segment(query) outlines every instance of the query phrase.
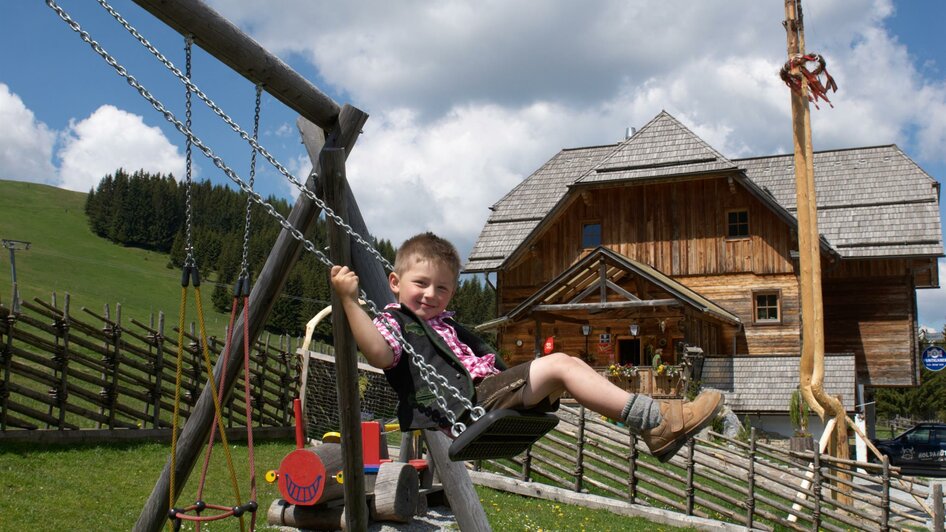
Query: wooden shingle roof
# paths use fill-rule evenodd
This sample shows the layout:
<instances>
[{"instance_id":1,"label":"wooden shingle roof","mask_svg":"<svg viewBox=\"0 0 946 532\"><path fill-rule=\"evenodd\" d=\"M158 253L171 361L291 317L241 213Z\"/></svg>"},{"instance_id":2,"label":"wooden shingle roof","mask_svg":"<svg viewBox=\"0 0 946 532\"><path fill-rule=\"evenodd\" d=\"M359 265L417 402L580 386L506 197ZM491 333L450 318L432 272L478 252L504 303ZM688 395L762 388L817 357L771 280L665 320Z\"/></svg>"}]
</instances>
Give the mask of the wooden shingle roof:
<instances>
[{"instance_id":1,"label":"wooden shingle roof","mask_svg":"<svg viewBox=\"0 0 946 532\"><path fill-rule=\"evenodd\" d=\"M735 165L665 111L663 111L652 120L595 165L593 169L577 181L578 184L584 184L621 181L645 178L666 177L724 171L736 169Z\"/></svg>"},{"instance_id":2,"label":"wooden shingle roof","mask_svg":"<svg viewBox=\"0 0 946 532\"><path fill-rule=\"evenodd\" d=\"M735 413L783 413L787 411L791 394L799 386L799 370L800 356L738 356L734 357L709 357L704 360L701 381L704 387L723 391L726 397L726 403ZM830 396L841 395L843 404L851 411L856 403L855 358L853 354L825 354L825 368L824 389Z\"/></svg>"},{"instance_id":3,"label":"wooden shingle roof","mask_svg":"<svg viewBox=\"0 0 946 532\"><path fill-rule=\"evenodd\" d=\"M565 198L569 186L585 173L606 154L613 151L617 145L608 145L585 148L562 150L529 177L514 188L490 208L492 212L471 253L470 260L476 257L476 271L492 270L500 266L538 226L541 221Z\"/></svg>"},{"instance_id":4,"label":"wooden shingle roof","mask_svg":"<svg viewBox=\"0 0 946 532\"><path fill-rule=\"evenodd\" d=\"M490 208L492 212L475 245L464 268L468 272L496 270L541 229L541 225L567 202L572 187L727 171L742 172L750 181L751 188L763 191L777 214L795 215L794 167L792 154L728 160L666 112L662 112L643 128L624 142L612 145L562 150ZM831 251L843 258L934 256L943 256L942 231L939 214L939 185L895 145L815 152L814 157L820 230Z\"/></svg>"},{"instance_id":5,"label":"wooden shingle roof","mask_svg":"<svg viewBox=\"0 0 946 532\"><path fill-rule=\"evenodd\" d=\"M814 154L819 230L844 258L932 255L943 255L942 231L939 214L939 184L895 145L818 152ZM796 208L793 155L773 156L734 160L750 179L772 195L782 205L794 215Z\"/></svg>"}]
</instances>

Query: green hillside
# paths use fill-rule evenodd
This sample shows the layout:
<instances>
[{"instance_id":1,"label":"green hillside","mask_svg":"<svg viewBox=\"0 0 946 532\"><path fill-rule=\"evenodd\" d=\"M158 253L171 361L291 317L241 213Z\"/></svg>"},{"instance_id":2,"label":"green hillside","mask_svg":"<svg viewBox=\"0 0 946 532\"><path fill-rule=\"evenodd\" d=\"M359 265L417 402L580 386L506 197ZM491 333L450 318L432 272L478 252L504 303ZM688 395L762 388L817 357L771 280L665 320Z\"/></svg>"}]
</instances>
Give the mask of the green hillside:
<instances>
[{"instance_id":1,"label":"green hillside","mask_svg":"<svg viewBox=\"0 0 946 532\"><path fill-rule=\"evenodd\" d=\"M179 269L167 269L168 255L121 246L95 236L89 228L84 211L86 195L40 184L0 180L0 238L32 242L30 249L15 252L16 269L21 298L25 300L41 299L49 302L56 291L60 307L65 293L71 296L71 313L77 314L83 306L101 315L106 304L110 306L113 318L116 302L122 306L122 323L128 326L130 317L147 324L152 313L164 312L166 316L166 335L177 324L181 291ZM228 316L214 312L210 299L213 284L202 284L204 312L209 334L223 337ZM9 307L12 295L11 269L8 250L0 248L0 303ZM189 294L188 321L197 320L192 290Z\"/></svg>"}]
</instances>

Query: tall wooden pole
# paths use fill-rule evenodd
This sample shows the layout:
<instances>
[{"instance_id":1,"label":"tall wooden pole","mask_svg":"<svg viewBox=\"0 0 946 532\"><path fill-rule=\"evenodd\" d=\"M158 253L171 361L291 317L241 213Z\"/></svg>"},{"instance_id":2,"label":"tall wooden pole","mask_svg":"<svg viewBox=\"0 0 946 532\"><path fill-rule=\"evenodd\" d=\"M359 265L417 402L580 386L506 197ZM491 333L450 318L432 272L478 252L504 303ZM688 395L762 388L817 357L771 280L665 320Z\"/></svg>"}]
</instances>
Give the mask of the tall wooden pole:
<instances>
[{"instance_id":1,"label":"tall wooden pole","mask_svg":"<svg viewBox=\"0 0 946 532\"><path fill-rule=\"evenodd\" d=\"M800 275L800 289L802 325L802 352L800 362L800 390L807 403L823 419L827 416L835 418L843 418L847 416L839 399L828 395L823 388L824 376L824 319L822 295L820 247L820 236L817 223L817 209L807 80L799 72L799 66L795 65L789 73L800 80L800 90L791 92L798 228ZM789 61L805 54L803 14L801 8L801 0L785 0L785 26L787 38L787 49ZM833 456L845 458L849 455L847 444L847 424L845 419L837 419L829 450Z\"/></svg>"},{"instance_id":2,"label":"tall wooden pole","mask_svg":"<svg viewBox=\"0 0 946 532\"><path fill-rule=\"evenodd\" d=\"M333 334L336 358L337 393L340 416L341 442L343 451L345 516L346 530L366 530L368 525L368 513L365 495L365 483L362 450L361 426L356 345L345 311L337 294L331 290ZM323 149L321 159L326 205L344 220L348 220L348 211L345 199L346 182L344 149ZM349 235L330 218L328 222L330 254L333 264L352 267L351 243Z\"/></svg>"}]
</instances>

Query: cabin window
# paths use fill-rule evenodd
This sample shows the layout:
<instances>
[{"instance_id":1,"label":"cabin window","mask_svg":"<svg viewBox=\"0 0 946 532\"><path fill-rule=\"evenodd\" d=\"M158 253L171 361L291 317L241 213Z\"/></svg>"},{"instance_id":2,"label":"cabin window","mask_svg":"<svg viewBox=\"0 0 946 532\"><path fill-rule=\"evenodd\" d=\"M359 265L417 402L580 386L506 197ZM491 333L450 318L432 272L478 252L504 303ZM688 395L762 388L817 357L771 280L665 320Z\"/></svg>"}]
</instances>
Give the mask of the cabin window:
<instances>
[{"instance_id":1,"label":"cabin window","mask_svg":"<svg viewBox=\"0 0 946 532\"><path fill-rule=\"evenodd\" d=\"M780 295L778 291L767 291L763 292L754 292L754 321L757 323L776 323L780 322Z\"/></svg>"},{"instance_id":2,"label":"cabin window","mask_svg":"<svg viewBox=\"0 0 946 532\"><path fill-rule=\"evenodd\" d=\"M586 223L582 225L582 248L586 249L595 248L601 245L602 241L602 229L601 224L596 222L597 223Z\"/></svg>"},{"instance_id":3,"label":"cabin window","mask_svg":"<svg viewBox=\"0 0 946 532\"><path fill-rule=\"evenodd\" d=\"M727 212L727 236L730 238L743 238L749 236L749 216L747 210L736 210Z\"/></svg>"}]
</instances>

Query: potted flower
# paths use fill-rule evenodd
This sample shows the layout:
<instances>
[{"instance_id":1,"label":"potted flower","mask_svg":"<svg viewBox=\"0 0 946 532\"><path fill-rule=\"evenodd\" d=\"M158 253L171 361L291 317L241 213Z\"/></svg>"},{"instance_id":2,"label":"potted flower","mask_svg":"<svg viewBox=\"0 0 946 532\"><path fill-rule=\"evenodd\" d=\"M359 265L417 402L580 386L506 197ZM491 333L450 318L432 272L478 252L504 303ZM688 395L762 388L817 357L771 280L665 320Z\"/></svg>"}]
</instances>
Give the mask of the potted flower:
<instances>
[{"instance_id":1,"label":"potted flower","mask_svg":"<svg viewBox=\"0 0 946 532\"><path fill-rule=\"evenodd\" d=\"M795 389L790 396L789 409L789 416L793 429L793 435L790 440L790 450L795 451L802 452L814 450L814 441L812 435L808 430L810 413L809 406L801 394L799 389Z\"/></svg>"},{"instance_id":2,"label":"potted flower","mask_svg":"<svg viewBox=\"0 0 946 532\"><path fill-rule=\"evenodd\" d=\"M617 364L612 364L608 367L607 372L608 379L620 387L627 389L629 385L630 380L637 376L639 370L631 363L625 365Z\"/></svg>"}]
</instances>

